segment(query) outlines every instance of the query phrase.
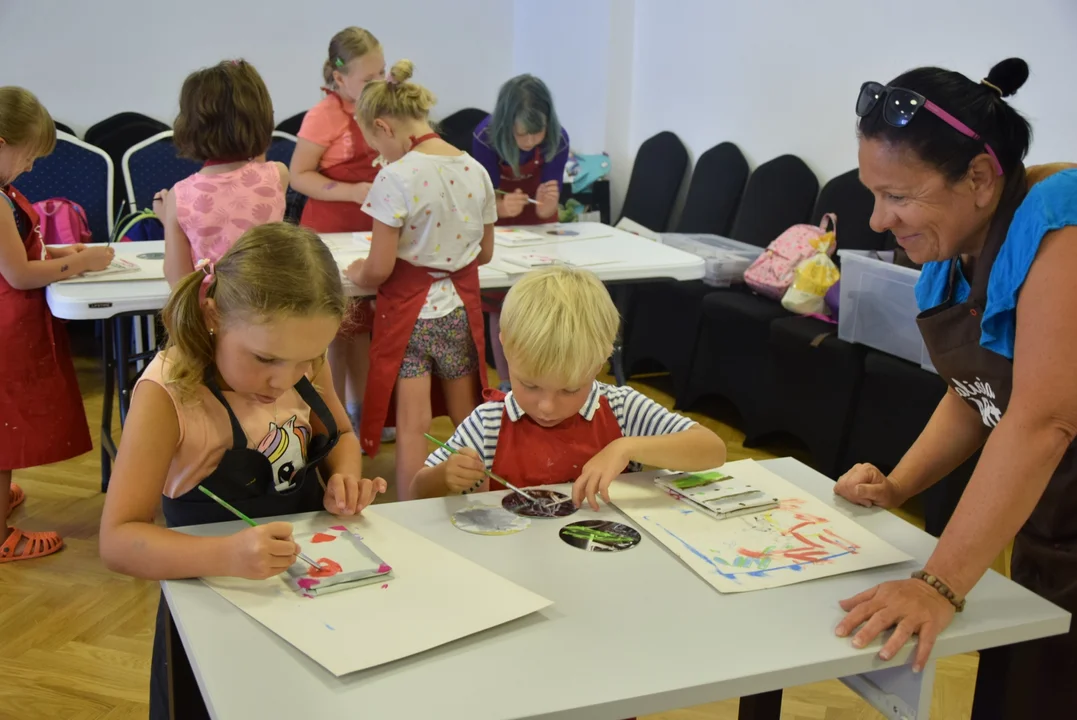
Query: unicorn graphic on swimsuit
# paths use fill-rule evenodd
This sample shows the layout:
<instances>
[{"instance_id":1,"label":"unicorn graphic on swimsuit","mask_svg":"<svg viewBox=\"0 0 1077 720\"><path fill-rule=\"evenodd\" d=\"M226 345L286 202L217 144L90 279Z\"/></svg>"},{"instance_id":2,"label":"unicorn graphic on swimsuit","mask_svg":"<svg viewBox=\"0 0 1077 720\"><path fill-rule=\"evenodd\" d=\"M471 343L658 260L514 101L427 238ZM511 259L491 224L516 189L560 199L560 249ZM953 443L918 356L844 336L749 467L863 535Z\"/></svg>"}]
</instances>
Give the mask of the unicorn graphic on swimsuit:
<instances>
[{"instance_id":1,"label":"unicorn graphic on swimsuit","mask_svg":"<svg viewBox=\"0 0 1077 720\"><path fill-rule=\"evenodd\" d=\"M292 480L297 471L305 465L306 450L310 435L310 429L304 426L296 426L297 417L293 415L283 426L270 421L270 430L258 446L258 450L270 461L273 470L275 489L279 492L289 490L294 486Z\"/></svg>"}]
</instances>

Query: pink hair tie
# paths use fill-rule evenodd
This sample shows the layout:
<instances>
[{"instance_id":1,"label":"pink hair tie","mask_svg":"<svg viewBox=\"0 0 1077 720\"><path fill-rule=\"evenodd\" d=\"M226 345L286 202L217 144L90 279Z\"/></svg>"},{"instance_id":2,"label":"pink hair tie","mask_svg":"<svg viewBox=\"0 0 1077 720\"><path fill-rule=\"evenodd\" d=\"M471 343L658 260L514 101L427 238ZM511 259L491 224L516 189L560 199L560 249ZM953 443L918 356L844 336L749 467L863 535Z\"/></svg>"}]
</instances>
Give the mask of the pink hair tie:
<instances>
[{"instance_id":1,"label":"pink hair tie","mask_svg":"<svg viewBox=\"0 0 1077 720\"><path fill-rule=\"evenodd\" d=\"M198 260L194 267L195 270L202 271L211 279L214 274L214 264L207 258L203 258Z\"/></svg>"}]
</instances>

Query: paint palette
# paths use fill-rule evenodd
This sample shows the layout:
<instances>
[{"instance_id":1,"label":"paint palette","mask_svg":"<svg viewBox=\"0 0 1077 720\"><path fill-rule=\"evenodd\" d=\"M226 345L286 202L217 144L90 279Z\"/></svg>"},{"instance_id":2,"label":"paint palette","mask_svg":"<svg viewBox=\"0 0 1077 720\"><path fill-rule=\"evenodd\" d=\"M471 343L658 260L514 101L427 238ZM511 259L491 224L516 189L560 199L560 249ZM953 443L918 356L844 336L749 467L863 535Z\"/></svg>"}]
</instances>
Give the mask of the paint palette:
<instances>
[{"instance_id":1,"label":"paint palette","mask_svg":"<svg viewBox=\"0 0 1077 720\"><path fill-rule=\"evenodd\" d=\"M499 507L483 505L471 507L457 511L451 517L452 524L459 529L469 533L492 536L513 534L530 527L531 521L528 517L518 515Z\"/></svg>"},{"instance_id":2,"label":"paint palette","mask_svg":"<svg viewBox=\"0 0 1077 720\"><path fill-rule=\"evenodd\" d=\"M392 568L363 543L361 538L349 531L343 526L334 526L323 531L296 535L295 540L305 554L319 564L318 569L298 560L287 572L288 584L299 593L308 596L316 596L378 582L392 577Z\"/></svg>"}]
</instances>

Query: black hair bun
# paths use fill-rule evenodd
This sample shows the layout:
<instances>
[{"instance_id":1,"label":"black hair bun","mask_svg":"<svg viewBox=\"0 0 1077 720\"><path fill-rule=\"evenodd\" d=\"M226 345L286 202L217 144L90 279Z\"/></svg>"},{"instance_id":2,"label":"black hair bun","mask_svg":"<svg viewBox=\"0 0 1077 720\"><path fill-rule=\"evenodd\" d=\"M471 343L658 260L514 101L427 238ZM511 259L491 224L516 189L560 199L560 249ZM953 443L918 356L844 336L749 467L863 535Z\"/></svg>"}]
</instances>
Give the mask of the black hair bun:
<instances>
[{"instance_id":1,"label":"black hair bun","mask_svg":"<svg viewBox=\"0 0 1077 720\"><path fill-rule=\"evenodd\" d=\"M1009 97L1013 95L1022 87L1029 77L1029 66L1022 58L1009 58L998 63L991 69L986 79L990 83L998 88L1001 92L1002 97Z\"/></svg>"}]
</instances>

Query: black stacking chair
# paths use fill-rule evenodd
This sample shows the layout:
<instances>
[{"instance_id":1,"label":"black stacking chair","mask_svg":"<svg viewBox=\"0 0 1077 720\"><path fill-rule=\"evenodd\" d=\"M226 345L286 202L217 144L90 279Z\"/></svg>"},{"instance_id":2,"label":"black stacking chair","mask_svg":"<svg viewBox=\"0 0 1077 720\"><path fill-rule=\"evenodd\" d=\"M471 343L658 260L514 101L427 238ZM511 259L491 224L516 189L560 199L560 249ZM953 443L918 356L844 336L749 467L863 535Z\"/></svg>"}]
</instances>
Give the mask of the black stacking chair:
<instances>
[{"instance_id":1,"label":"black stacking chair","mask_svg":"<svg viewBox=\"0 0 1077 720\"><path fill-rule=\"evenodd\" d=\"M675 389L687 382L689 367L698 332L702 298L716 290L701 281L643 283L634 288L630 313L632 321L626 331L625 368L630 376L636 369L665 369L671 374ZM737 146L730 142L724 142L704 152L699 158L692 172L686 201L676 232L695 233L728 236L749 175L748 163Z\"/></svg>"},{"instance_id":2,"label":"black stacking chair","mask_svg":"<svg viewBox=\"0 0 1077 720\"><path fill-rule=\"evenodd\" d=\"M286 133L293 136L298 136L306 111L302 111L282 121L276 126L275 130Z\"/></svg>"},{"instance_id":3,"label":"black stacking chair","mask_svg":"<svg viewBox=\"0 0 1077 720\"><path fill-rule=\"evenodd\" d=\"M812 454L817 470L833 477L845 470L841 466L842 454L862 375L865 347L838 340L836 325L814 318L791 315L771 322L769 340L774 373L775 406L774 429L790 433L805 442ZM812 220L818 223L827 212L837 214L837 247L847 249L882 250L888 235L871 230L869 222L873 207L873 196L859 181L857 169L831 179L821 191Z\"/></svg>"},{"instance_id":4,"label":"black stacking chair","mask_svg":"<svg viewBox=\"0 0 1077 720\"><path fill-rule=\"evenodd\" d=\"M473 134L476 126L486 118L489 113L483 110L472 108L465 108L451 114L437 123L437 128L443 139L458 149L470 153L473 145Z\"/></svg>"},{"instance_id":5,"label":"black stacking chair","mask_svg":"<svg viewBox=\"0 0 1077 720\"><path fill-rule=\"evenodd\" d=\"M867 350L864 356L863 377L855 404L842 471L857 463L872 463L885 473L890 473L921 433L946 391L946 384L939 376L905 360L874 350ZM977 452L955 471L921 495L927 531L936 537L940 536L966 486L979 456Z\"/></svg>"},{"instance_id":6,"label":"black stacking chair","mask_svg":"<svg viewBox=\"0 0 1077 720\"><path fill-rule=\"evenodd\" d=\"M771 429L774 400L773 377L769 349L770 322L789 315L777 301L755 295L742 286L708 294L703 299L699 338L692 359L689 381L677 397L678 408L689 408L705 396L716 395L730 400L739 412L746 445L756 442L760 436ZM790 226L809 221L819 187L815 175L799 157L784 155L761 165L749 179L731 234L734 239L764 248Z\"/></svg>"},{"instance_id":7,"label":"black stacking chair","mask_svg":"<svg viewBox=\"0 0 1077 720\"><path fill-rule=\"evenodd\" d=\"M128 196L122 166L122 158L129 148L159 133L169 129L165 123L138 112L121 112L107 118L90 127L85 134L85 141L103 150L112 160L115 170L113 185L113 206L110 211L115 215Z\"/></svg>"},{"instance_id":8,"label":"black stacking chair","mask_svg":"<svg viewBox=\"0 0 1077 720\"><path fill-rule=\"evenodd\" d=\"M686 173L688 162L687 150L679 138L672 132L663 131L644 141L637 153L622 208L622 217L627 217L655 232L663 232L667 229L677 197Z\"/></svg>"}]
</instances>

